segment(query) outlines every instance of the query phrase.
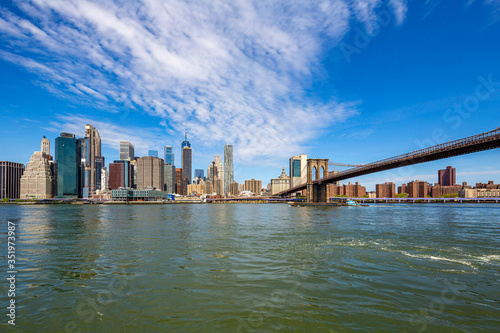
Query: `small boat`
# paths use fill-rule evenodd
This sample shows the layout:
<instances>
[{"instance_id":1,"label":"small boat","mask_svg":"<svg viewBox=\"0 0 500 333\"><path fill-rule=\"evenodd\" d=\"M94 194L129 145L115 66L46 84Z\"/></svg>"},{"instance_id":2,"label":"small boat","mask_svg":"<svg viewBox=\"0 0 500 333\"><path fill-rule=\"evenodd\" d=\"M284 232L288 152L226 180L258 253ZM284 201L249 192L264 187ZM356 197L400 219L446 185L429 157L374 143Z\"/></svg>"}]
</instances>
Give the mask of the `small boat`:
<instances>
[{"instance_id":1,"label":"small boat","mask_svg":"<svg viewBox=\"0 0 500 333\"><path fill-rule=\"evenodd\" d=\"M346 205L349 206L355 206L358 204L353 200L347 200Z\"/></svg>"}]
</instances>

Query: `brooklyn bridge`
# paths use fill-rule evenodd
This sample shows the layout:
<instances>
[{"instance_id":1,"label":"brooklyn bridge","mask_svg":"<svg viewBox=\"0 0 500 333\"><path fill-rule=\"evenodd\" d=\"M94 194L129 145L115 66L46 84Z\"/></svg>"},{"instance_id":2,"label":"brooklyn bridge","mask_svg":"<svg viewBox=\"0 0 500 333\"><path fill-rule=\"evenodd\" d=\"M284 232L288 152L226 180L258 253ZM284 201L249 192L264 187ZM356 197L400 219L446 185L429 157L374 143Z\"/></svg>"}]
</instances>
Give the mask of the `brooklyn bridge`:
<instances>
[{"instance_id":1,"label":"brooklyn bridge","mask_svg":"<svg viewBox=\"0 0 500 333\"><path fill-rule=\"evenodd\" d=\"M278 193L277 196L283 197L287 197L296 192L307 189L307 202L327 202L329 198L329 188L328 184L347 179L378 172L431 161L493 149L500 147L500 126L497 129L476 135L422 149L381 160L335 173L328 173L328 159L308 159L307 166L307 182ZM320 178L322 174L326 176Z\"/></svg>"}]
</instances>

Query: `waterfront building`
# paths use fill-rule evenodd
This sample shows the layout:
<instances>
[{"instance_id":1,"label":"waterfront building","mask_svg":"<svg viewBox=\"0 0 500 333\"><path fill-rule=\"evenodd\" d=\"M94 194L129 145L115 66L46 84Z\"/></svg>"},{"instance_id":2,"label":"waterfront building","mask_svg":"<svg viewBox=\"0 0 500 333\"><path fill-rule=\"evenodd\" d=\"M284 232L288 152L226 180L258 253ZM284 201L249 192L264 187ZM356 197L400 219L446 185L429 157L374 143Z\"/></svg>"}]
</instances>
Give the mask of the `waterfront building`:
<instances>
[{"instance_id":1,"label":"waterfront building","mask_svg":"<svg viewBox=\"0 0 500 333\"><path fill-rule=\"evenodd\" d=\"M473 189L469 188L465 188L459 191L459 197L464 198L500 198L500 189L486 188L475 188Z\"/></svg>"},{"instance_id":2,"label":"waterfront building","mask_svg":"<svg viewBox=\"0 0 500 333\"><path fill-rule=\"evenodd\" d=\"M167 165L175 165L174 159L174 155L173 151L172 146L167 145L165 146L164 147L164 163Z\"/></svg>"},{"instance_id":3,"label":"waterfront building","mask_svg":"<svg viewBox=\"0 0 500 333\"><path fill-rule=\"evenodd\" d=\"M242 191L243 193L245 190L245 184L241 183L243 184L238 184L238 191L240 195Z\"/></svg>"},{"instance_id":4,"label":"waterfront building","mask_svg":"<svg viewBox=\"0 0 500 333\"><path fill-rule=\"evenodd\" d=\"M448 186L442 186L438 184L436 184L430 188L430 193L431 197L435 198L439 198L444 196L447 195L451 195L455 194L458 196L459 192L464 187L460 185Z\"/></svg>"},{"instance_id":5,"label":"waterfront building","mask_svg":"<svg viewBox=\"0 0 500 333\"><path fill-rule=\"evenodd\" d=\"M62 133L55 139L55 166L57 182L56 196L61 198L65 197L78 198L82 198L82 189L83 185L82 180L82 158L81 139L76 139L74 134L66 133Z\"/></svg>"},{"instance_id":6,"label":"waterfront building","mask_svg":"<svg viewBox=\"0 0 500 333\"><path fill-rule=\"evenodd\" d=\"M101 190L101 182L102 168L105 167L105 158L102 156L96 156L95 160L96 176L96 190Z\"/></svg>"},{"instance_id":7,"label":"waterfront building","mask_svg":"<svg viewBox=\"0 0 500 333\"><path fill-rule=\"evenodd\" d=\"M164 183L165 181L164 191L171 194L176 193L175 188L175 166L170 164L165 164L164 167Z\"/></svg>"},{"instance_id":8,"label":"waterfront building","mask_svg":"<svg viewBox=\"0 0 500 333\"><path fill-rule=\"evenodd\" d=\"M109 179L108 186L110 190L117 189L122 187L129 188L133 188L134 166L129 160L115 160L114 162L109 164Z\"/></svg>"},{"instance_id":9,"label":"waterfront building","mask_svg":"<svg viewBox=\"0 0 500 333\"><path fill-rule=\"evenodd\" d=\"M216 167L217 173L216 177L220 180L221 191L217 191L217 194L221 195L223 194L224 184L224 167L222 161L221 163L220 155L215 155L214 159L214 163ZM216 184L214 180L214 186L217 188Z\"/></svg>"},{"instance_id":10,"label":"waterfront building","mask_svg":"<svg viewBox=\"0 0 500 333\"><path fill-rule=\"evenodd\" d=\"M233 146L231 145L225 145L224 148L224 194L227 195L231 193L231 186L234 181L233 166Z\"/></svg>"},{"instance_id":11,"label":"waterfront building","mask_svg":"<svg viewBox=\"0 0 500 333\"><path fill-rule=\"evenodd\" d=\"M368 191L366 195L369 196L367 197L372 199L377 198L377 196L376 191L370 191L369 193Z\"/></svg>"},{"instance_id":12,"label":"waterfront building","mask_svg":"<svg viewBox=\"0 0 500 333\"><path fill-rule=\"evenodd\" d=\"M175 192L176 194L185 195L185 190L183 178L183 172L182 168L176 168L175 171ZM187 192L187 188L186 186L186 190Z\"/></svg>"},{"instance_id":13,"label":"waterfront building","mask_svg":"<svg viewBox=\"0 0 500 333\"><path fill-rule=\"evenodd\" d=\"M206 192L206 182L202 180L199 183L195 184L191 184L187 185L187 194L212 194Z\"/></svg>"},{"instance_id":14,"label":"waterfront building","mask_svg":"<svg viewBox=\"0 0 500 333\"><path fill-rule=\"evenodd\" d=\"M238 196L240 192L239 189L239 184L237 182L233 182L231 185L230 195L231 194L233 196Z\"/></svg>"},{"instance_id":15,"label":"waterfront building","mask_svg":"<svg viewBox=\"0 0 500 333\"><path fill-rule=\"evenodd\" d=\"M406 185L406 192L404 193L408 193L408 197L411 198L427 198L427 196L431 194L429 184L425 181L421 181L418 180L410 182Z\"/></svg>"},{"instance_id":16,"label":"waterfront building","mask_svg":"<svg viewBox=\"0 0 500 333\"><path fill-rule=\"evenodd\" d=\"M202 169L195 169L194 176L195 178L202 179L204 178L204 170Z\"/></svg>"},{"instance_id":17,"label":"waterfront building","mask_svg":"<svg viewBox=\"0 0 500 333\"><path fill-rule=\"evenodd\" d=\"M289 160L290 164L289 163L290 179L290 188L307 182L307 154L301 154L298 156L294 156Z\"/></svg>"},{"instance_id":18,"label":"waterfront building","mask_svg":"<svg viewBox=\"0 0 500 333\"><path fill-rule=\"evenodd\" d=\"M25 168L23 164L19 163L12 162L6 161L0 161L0 200L5 199L19 199L20 197L21 178L23 174Z\"/></svg>"},{"instance_id":19,"label":"waterfront building","mask_svg":"<svg viewBox=\"0 0 500 333\"><path fill-rule=\"evenodd\" d=\"M164 160L157 157L150 156L146 156L141 158L137 159L137 189L155 188L161 190L164 188Z\"/></svg>"},{"instance_id":20,"label":"waterfront building","mask_svg":"<svg viewBox=\"0 0 500 333\"><path fill-rule=\"evenodd\" d=\"M283 167L281 175L277 178L271 179L270 189L271 195L274 195L282 191L286 190L290 188L290 180L291 178L287 175L284 167Z\"/></svg>"},{"instance_id":21,"label":"waterfront building","mask_svg":"<svg viewBox=\"0 0 500 333\"><path fill-rule=\"evenodd\" d=\"M83 147L84 149L82 158L85 164L85 182L83 194L83 198L87 198L91 195L95 194L97 178L96 158L101 156L101 139L98 131L93 125L85 124L85 139L86 143ZM99 175L100 178L100 172Z\"/></svg>"},{"instance_id":22,"label":"waterfront building","mask_svg":"<svg viewBox=\"0 0 500 333\"><path fill-rule=\"evenodd\" d=\"M447 166L447 168L442 170L438 170L438 184L441 186L454 186L456 183L456 169L451 166Z\"/></svg>"},{"instance_id":23,"label":"waterfront building","mask_svg":"<svg viewBox=\"0 0 500 333\"><path fill-rule=\"evenodd\" d=\"M379 198L395 198L396 196L396 188L394 183L392 182L387 182L383 184L376 184L376 197Z\"/></svg>"},{"instance_id":24,"label":"waterfront building","mask_svg":"<svg viewBox=\"0 0 500 333\"><path fill-rule=\"evenodd\" d=\"M208 180L205 183L205 193L208 194L213 194L214 192L213 184L212 181Z\"/></svg>"},{"instance_id":25,"label":"waterfront building","mask_svg":"<svg viewBox=\"0 0 500 333\"><path fill-rule=\"evenodd\" d=\"M101 192L103 191L107 191L109 188L109 174L106 167L103 166L101 169L101 184L100 188Z\"/></svg>"},{"instance_id":26,"label":"waterfront building","mask_svg":"<svg viewBox=\"0 0 500 333\"><path fill-rule=\"evenodd\" d=\"M153 157L158 157L158 150L149 150L148 152L148 156Z\"/></svg>"},{"instance_id":27,"label":"waterfront building","mask_svg":"<svg viewBox=\"0 0 500 333\"><path fill-rule=\"evenodd\" d=\"M127 141L120 141L120 160L133 160L135 159L134 155L135 153L134 149L134 145Z\"/></svg>"},{"instance_id":28,"label":"waterfront building","mask_svg":"<svg viewBox=\"0 0 500 333\"><path fill-rule=\"evenodd\" d=\"M258 195L260 195L262 191L262 181L260 180L250 179L252 180L245 180L245 190L255 194Z\"/></svg>"},{"instance_id":29,"label":"waterfront building","mask_svg":"<svg viewBox=\"0 0 500 333\"><path fill-rule=\"evenodd\" d=\"M366 196L366 187L365 187L361 185L357 182L353 185L350 181L348 184L344 184L341 186L336 186L333 184L329 184L330 188L329 190L330 196L346 196L350 198L361 198L365 196Z\"/></svg>"},{"instance_id":30,"label":"waterfront building","mask_svg":"<svg viewBox=\"0 0 500 333\"><path fill-rule=\"evenodd\" d=\"M214 192L218 195L222 196L223 194L223 183L222 179L218 178L215 178L213 183L214 187Z\"/></svg>"},{"instance_id":31,"label":"waterfront building","mask_svg":"<svg viewBox=\"0 0 500 333\"><path fill-rule=\"evenodd\" d=\"M168 199L168 193L164 191L153 190L149 189L117 189L112 191L112 200L115 201L159 201Z\"/></svg>"},{"instance_id":32,"label":"waterfront building","mask_svg":"<svg viewBox=\"0 0 500 333\"><path fill-rule=\"evenodd\" d=\"M34 198L39 199L49 199L54 197L54 176L48 159L49 155L40 151L36 151L31 157L29 162L21 178L20 199L30 199Z\"/></svg>"},{"instance_id":33,"label":"waterfront building","mask_svg":"<svg viewBox=\"0 0 500 333\"><path fill-rule=\"evenodd\" d=\"M406 184L403 183L401 186L398 186L398 194L400 194L407 193Z\"/></svg>"}]
</instances>

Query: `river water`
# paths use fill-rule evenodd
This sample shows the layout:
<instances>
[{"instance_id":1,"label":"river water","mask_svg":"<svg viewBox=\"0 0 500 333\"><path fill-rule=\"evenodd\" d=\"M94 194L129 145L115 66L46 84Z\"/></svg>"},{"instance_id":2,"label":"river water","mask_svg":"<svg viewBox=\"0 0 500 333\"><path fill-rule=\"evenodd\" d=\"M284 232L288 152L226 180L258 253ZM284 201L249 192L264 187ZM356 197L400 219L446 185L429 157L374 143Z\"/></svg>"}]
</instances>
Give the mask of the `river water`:
<instances>
[{"instance_id":1,"label":"river water","mask_svg":"<svg viewBox=\"0 0 500 333\"><path fill-rule=\"evenodd\" d=\"M183 204L179 205L57 205L35 206L0 205L2 270L7 277L7 220L16 223L16 331L26 332L370 332L499 332L500 325L500 204L374 204L369 207L311 207L293 208L283 204ZM0 288L2 296L1 331L7 331L8 282L3 278Z\"/></svg>"}]
</instances>

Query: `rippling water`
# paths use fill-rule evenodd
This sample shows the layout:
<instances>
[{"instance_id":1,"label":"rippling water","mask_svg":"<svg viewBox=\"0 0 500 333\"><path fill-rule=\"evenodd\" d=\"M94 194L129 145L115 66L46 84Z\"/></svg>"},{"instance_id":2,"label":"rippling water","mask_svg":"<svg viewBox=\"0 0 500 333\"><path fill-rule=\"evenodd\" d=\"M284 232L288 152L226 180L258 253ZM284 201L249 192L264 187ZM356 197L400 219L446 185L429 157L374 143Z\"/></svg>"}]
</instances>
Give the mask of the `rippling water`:
<instances>
[{"instance_id":1,"label":"rippling water","mask_svg":"<svg viewBox=\"0 0 500 333\"><path fill-rule=\"evenodd\" d=\"M267 332L355 332L492 332L500 330L500 206L485 204L372 205L368 207L311 207L295 208L279 204L242 204L206 205L106 205L0 206L2 266L6 276L6 220L17 223L17 253L16 330L30 332ZM2 304L6 305L7 281L0 285ZM6 329L7 309L3 311L0 329Z\"/></svg>"}]
</instances>

